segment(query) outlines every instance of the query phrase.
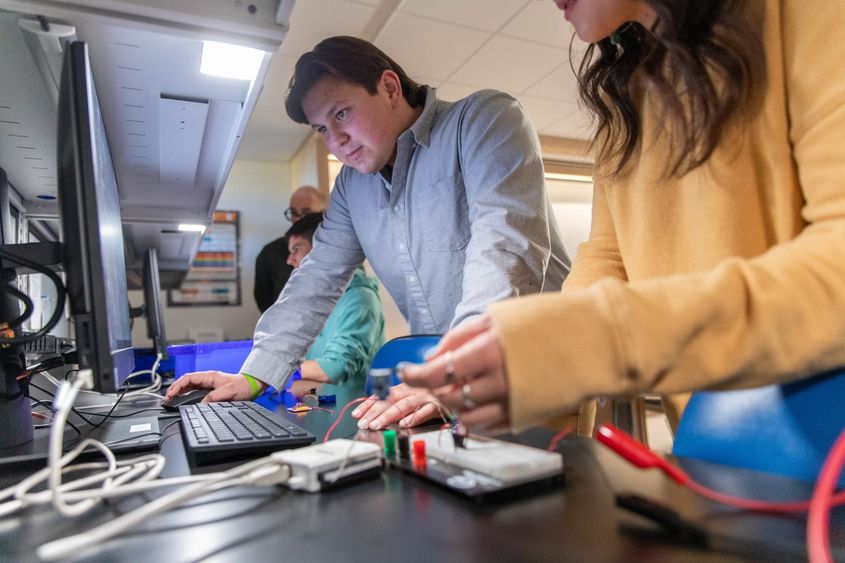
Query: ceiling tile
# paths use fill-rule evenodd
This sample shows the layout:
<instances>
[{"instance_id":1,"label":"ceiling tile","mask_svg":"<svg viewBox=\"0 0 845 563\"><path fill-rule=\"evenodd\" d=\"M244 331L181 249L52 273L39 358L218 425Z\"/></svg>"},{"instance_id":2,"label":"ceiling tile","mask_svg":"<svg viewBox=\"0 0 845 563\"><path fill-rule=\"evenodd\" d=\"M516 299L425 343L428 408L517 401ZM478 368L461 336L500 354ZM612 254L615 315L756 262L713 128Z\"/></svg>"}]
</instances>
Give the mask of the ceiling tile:
<instances>
[{"instance_id":1,"label":"ceiling tile","mask_svg":"<svg viewBox=\"0 0 845 563\"><path fill-rule=\"evenodd\" d=\"M527 41L506 37L496 36L453 75L450 79L461 83L477 85L483 87L500 89L515 95L520 94L527 88L541 79L566 60L566 50L562 48L555 48Z\"/></svg>"},{"instance_id":2,"label":"ceiling tile","mask_svg":"<svg viewBox=\"0 0 845 563\"><path fill-rule=\"evenodd\" d=\"M243 160L270 161L290 161L310 134L310 127L291 123L285 127L275 126L264 126L251 120L241 141L237 154L237 158Z\"/></svg>"},{"instance_id":3,"label":"ceiling tile","mask_svg":"<svg viewBox=\"0 0 845 563\"><path fill-rule=\"evenodd\" d=\"M524 95L517 98L525 110L534 126L538 130L553 124L559 120L565 115L571 111L571 105L558 101Z\"/></svg>"},{"instance_id":4,"label":"ceiling tile","mask_svg":"<svg viewBox=\"0 0 845 563\"><path fill-rule=\"evenodd\" d=\"M568 48L575 29L563 18L563 12L559 10L551 0L539 1L535 0L526 5L500 32L501 34L544 43L558 47Z\"/></svg>"},{"instance_id":5,"label":"ceiling tile","mask_svg":"<svg viewBox=\"0 0 845 563\"><path fill-rule=\"evenodd\" d=\"M576 104L572 103L565 103L567 110L564 117L552 124L541 129L539 133L546 135L587 140L591 139L593 135L593 129L588 114Z\"/></svg>"},{"instance_id":6,"label":"ceiling tile","mask_svg":"<svg viewBox=\"0 0 845 563\"><path fill-rule=\"evenodd\" d=\"M290 78L292 76L296 59L292 57L288 57L277 53L273 57L259 97L251 117L251 122L267 124L275 124L279 126L292 123L287 116L284 107L284 99Z\"/></svg>"},{"instance_id":7,"label":"ceiling tile","mask_svg":"<svg viewBox=\"0 0 845 563\"><path fill-rule=\"evenodd\" d=\"M401 12L422 16L441 21L489 31L496 31L504 25L527 4L526 0L405 0L400 7ZM432 40L438 39L432 36Z\"/></svg>"},{"instance_id":8,"label":"ceiling tile","mask_svg":"<svg viewBox=\"0 0 845 563\"><path fill-rule=\"evenodd\" d=\"M526 94L533 96L541 97L573 103L577 103L579 98L578 93L577 79L569 63L564 60L563 64L527 89Z\"/></svg>"},{"instance_id":9,"label":"ceiling tile","mask_svg":"<svg viewBox=\"0 0 845 563\"><path fill-rule=\"evenodd\" d=\"M296 2L290 17L290 31L287 35L280 49L281 54L297 57L310 50L321 40L336 35L351 35L358 36L376 9L366 4L341 0L306 0Z\"/></svg>"},{"instance_id":10,"label":"ceiling tile","mask_svg":"<svg viewBox=\"0 0 845 563\"><path fill-rule=\"evenodd\" d=\"M398 13L389 23L377 39L376 44L410 73L422 75L442 81L450 75L474 53L490 36L489 32L480 31L406 14Z\"/></svg>"},{"instance_id":11,"label":"ceiling tile","mask_svg":"<svg viewBox=\"0 0 845 563\"><path fill-rule=\"evenodd\" d=\"M446 82L437 89L438 98L447 101L456 101L468 96L480 89L476 86L467 85L451 82Z\"/></svg>"}]
</instances>

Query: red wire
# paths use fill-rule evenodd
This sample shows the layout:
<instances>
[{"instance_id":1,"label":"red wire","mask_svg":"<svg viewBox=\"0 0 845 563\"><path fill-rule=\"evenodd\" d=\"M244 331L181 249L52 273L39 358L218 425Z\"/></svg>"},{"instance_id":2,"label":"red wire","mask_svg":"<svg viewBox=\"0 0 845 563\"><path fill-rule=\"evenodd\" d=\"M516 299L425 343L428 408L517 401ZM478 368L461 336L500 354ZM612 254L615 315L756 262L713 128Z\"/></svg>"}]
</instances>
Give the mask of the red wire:
<instances>
[{"instance_id":1,"label":"red wire","mask_svg":"<svg viewBox=\"0 0 845 563\"><path fill-rule=\"evenodd\" d=\"M566 426L559 432L552 437L546 451L555 451L557 448L559 442L569 434L573 431L571 426Z\"/></svg>"},{"instance_id":2,"label":"red wire","mask_svg":"<svg viewBox=\"0 0 845 563\"><path fill-rule=\"evenodd\" d=\"M610 424L604 424L599 427L597 434L599 441L613 450L628 461L641 468L656 467L680 484L686 486L691 490L704 497L723 504L747 510L762 512L779 513L806 512L810 507L810 501L780 502L770 502L738 497L714 490L694 481L684 472L679 468L653 452L641 443L636 441L627 434ZM836 506L845 504L845 491L841 491L831 496L828 506Z\"/></svg>"},{"instance_id":3,"label":"red wire","mask_svg":"<svg viewBox=\"0 0 845 563\"><path fill-rule=\"evenodd\" d=\"M811 505L810 501L776 502L761 501L734 496L714 490L694 481L690 480L687 484L688 488L702 496L720 503L747 510L780 514L785 513L804 512L808 511ZM831 506L845 504L845 490L831 497Z\"/></svg>"},{"instance_id":4,"label":"red wire","mask_svg":"<svg viewBox=\"0 0 845 563\"><path fill-rule=\"evenodd\" d=\"M845 430L843 430L832 447L822 467L810 502L807 526L807 532L808 556L811 563L823 563L832 562L829 531L830 508L836 503L836 498L843 494L833 495L839 475L840 475L845 465Z\"/></svg>"},{"instance_id":5,"label":"red wire","mask_svg":"<svg viewBox=\"0 0 845 563\"><path fill-rule=\"evenodd\" d=\"M346 411L353 405L365 401L370 397L362 397L349 402L342 408L335 421L327 431L323 438L323 442L327 442L331 433L338 425L342 419Z\"/></svg>"}]
</instances>

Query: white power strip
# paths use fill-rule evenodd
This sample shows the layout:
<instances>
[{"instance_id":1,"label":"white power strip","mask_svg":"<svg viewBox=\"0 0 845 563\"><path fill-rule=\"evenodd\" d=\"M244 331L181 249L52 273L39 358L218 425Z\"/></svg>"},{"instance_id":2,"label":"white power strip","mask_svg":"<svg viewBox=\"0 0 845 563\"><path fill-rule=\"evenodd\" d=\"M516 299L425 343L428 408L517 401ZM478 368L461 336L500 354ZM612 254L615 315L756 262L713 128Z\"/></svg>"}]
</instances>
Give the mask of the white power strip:
<instances>
[{"instance_id":1,"label":"white power strip","mask_svg":"<svg viewBox=\"0 0 845 563\"><path fill-rule=\"evenodd\" d=\"M272 454L274 458L289 465L291 469L291 476L285 485L292 489L316 492L345 480L360 473L381 467L381 449L377 444L345 439L334 439L327 442L296 449L282 451Z\"/></svg>"}]
</instances>

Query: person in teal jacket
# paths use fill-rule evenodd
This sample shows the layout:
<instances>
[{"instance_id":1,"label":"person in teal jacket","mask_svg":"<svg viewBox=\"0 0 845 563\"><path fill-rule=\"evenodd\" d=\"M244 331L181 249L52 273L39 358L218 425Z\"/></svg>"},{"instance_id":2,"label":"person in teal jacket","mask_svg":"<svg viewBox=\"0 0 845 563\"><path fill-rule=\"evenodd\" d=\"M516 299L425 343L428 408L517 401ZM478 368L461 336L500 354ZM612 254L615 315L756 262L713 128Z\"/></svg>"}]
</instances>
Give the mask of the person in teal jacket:
<instances>
[{"instance_id":1,"label":"person in teal jacket","mask_svg":"<svg viewBox=\"0 0 845 563\"><path fill-rule=\"evenodd\" d=\"M376 279L367 275L362 267L357 269L345 291L327 320L321 332L310 348L300 368L304 388L310 383L330 383L363 389L368 369L375 354L384 341L384 317L379 295L378 283ZM294 224L285 235L288 242L289 256L286 262L296 270L312 249L313 236L323 218L323 213L313 213L307 215Z\"/></svg>"}]
</instances>

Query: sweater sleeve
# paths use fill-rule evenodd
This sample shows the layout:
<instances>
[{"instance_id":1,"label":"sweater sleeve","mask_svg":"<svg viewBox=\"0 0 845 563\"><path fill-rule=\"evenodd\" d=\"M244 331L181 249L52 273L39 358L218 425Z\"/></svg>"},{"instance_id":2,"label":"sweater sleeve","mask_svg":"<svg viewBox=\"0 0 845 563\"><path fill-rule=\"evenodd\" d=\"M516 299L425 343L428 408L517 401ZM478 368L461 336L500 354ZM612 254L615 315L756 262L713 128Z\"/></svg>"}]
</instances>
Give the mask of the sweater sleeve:
<instances>
[{"instance_id":1,"label":"sweater sleeve","mask_svg":"<svg viewBox=\"0 0 845 563\"><path fill-rule=\"evenodd\" d=\"M604 183L597 182L593 189L592 215L589 240L579 246L572 270L564 283L564 290L587 287L594 282L606 277L614 277L623 280L627 279L613 224L613 220L608 207Z\"/></svg>"},{"instance_id":2,"label":"sweater sleeve","mask_svg":"<svg viewBox=\"0 0 845 563\"><path fill-rule=\"evenodd\" d=\"M767 54L783 57L783 83L768 86L785 89L789 115L780 117L786 124L803 202L802 215L805 225L798 235L752 258L729 257L707 270L628 283L608 277L586 288L490 305L490 311L504 347L509 381L511 423L517 429L573 408L584 398L599 395L630 395L649 391L664 394L695 390L741 388L790 381L845 364L845 159L842 152L845 141L845 80L839 67L845 58L845 3L791 0L766 3L777 15L782 42L767 43ZM770 177L762 170L760 182ZM769 53L773 44L781 53Z\"/></svg>"}]
</instances>

